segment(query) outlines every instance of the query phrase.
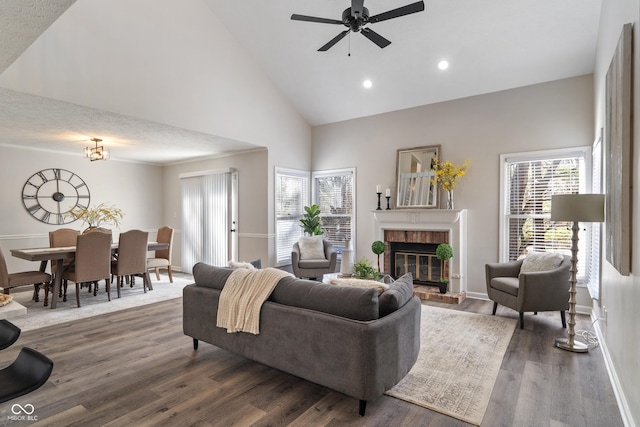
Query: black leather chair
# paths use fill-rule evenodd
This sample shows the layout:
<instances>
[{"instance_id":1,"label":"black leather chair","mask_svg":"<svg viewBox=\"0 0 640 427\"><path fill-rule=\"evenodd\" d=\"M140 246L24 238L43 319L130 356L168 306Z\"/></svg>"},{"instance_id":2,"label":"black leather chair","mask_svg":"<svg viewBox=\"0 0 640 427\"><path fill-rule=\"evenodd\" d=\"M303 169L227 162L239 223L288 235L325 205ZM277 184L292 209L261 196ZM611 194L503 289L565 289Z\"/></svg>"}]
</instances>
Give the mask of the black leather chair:
<instances>
[{"instance_id":1,"label":"black leather chair","mask_svg":"<svg viewBox=\"0 0 640 427\"><path fill-rule=\"evenodd\" d=\"M6 349L16 342L16 341L20 335L21 331L17 326L5 319L1 319L0 322L0 350Z\"/></svg>"},{"instance_id":2,"label":"black leather chair","mask_svg":"<svg viewBox=\"0 0 640 427\"><path fill-rule=\"evenodd\" d=\"M53 361L41 353L28 347L23 347L15 361L10 365L0 371L0 403L2 403L27 394L37 389L46 383L53 369Z\"/></svg>"}]
</instances>

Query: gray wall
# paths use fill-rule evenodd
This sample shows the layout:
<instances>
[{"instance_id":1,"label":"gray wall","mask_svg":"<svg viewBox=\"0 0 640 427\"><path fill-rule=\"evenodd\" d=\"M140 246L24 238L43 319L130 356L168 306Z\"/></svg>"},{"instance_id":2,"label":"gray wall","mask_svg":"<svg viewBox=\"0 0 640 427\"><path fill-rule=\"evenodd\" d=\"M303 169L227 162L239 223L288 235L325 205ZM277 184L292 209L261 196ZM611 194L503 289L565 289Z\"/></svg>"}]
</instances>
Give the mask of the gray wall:
<instances>
[{"instance_id":1,"label":"gray wall","mask_svg":"<svg viewBox=\"0 0 640 427\"><path fill-rule=\"evenodd\" d=\"M594 132L598 132L605 124L605 77L624 24L633 22L633 80L634 90L632 98L634 113L632 127L632 208L631 276L622 276L604 259L603 264L603 278L600 304L594 304L595 317L604 317L604 308L607 308L607 320L597 323L605 339L603 346L606 360L611 364L614 377L614 386L622 392L624 413L629 415L627 419L627 425L640 425L640 347L639 340L640 311L637 306L640 299L640 233L640 188L637 184L640 179L640 172L638 166L640 159L640 74L640 45L639 18L640 0L617 0L615 1L603 1L594 77L595 89L595 123Z\"/></svg>"},{"instance_id":2,"label":"gray wall","mask_svg":"<svg viewBox=\"0 0 640 427\"><path fill-rule=\"evenodd\" d=\"M0 244L7 260L9 271L37 269L36 264L10 257L9 249L49 245L48 233L60 226L45 224L33 218L25 209L21 201L22 188L26 180L34 173L42 169L55 168L66 169L79 175L87 184L91 193L91 205L102 203L112 204L122 209L125 214L120 229L113 228L116 239L119 232L129 229L141 229L151 231L151 238L155 238L155 232L159 226L163 225L162 213L163 197L161 167L134 163L120 162L116 160L92 162L81 156L81 147L77 156L52 152L23 149L0 145L0 201ZM64 226L80 230L87 227L77 221Z\"/></svg>"},{"instance_id":3,"label":"gray wall","mask_svg":"<svg viewBox=\"0 0 640 427\"><path fill-rule=\"evenodd\" d=\"M376 208L375 185L395 189L396 149L437 144L441 144L441 159L458 164L470 159L471 165L467 175L460 180L455 190L455 208L468 210L468 290L470 296L485 297L484 264L498 260L499 194L499 154L589 145L593 143L593 80L591 75L579 77L404 110L380 115L321 126L313 128L312 169L317 170L357 167L357 236L356 259L367 257L375 261L370 245L374 239L372 210ZM578 297L583 310L590 310L591 303L586 288L581 288Z\"/></svg>"}]
</instances>

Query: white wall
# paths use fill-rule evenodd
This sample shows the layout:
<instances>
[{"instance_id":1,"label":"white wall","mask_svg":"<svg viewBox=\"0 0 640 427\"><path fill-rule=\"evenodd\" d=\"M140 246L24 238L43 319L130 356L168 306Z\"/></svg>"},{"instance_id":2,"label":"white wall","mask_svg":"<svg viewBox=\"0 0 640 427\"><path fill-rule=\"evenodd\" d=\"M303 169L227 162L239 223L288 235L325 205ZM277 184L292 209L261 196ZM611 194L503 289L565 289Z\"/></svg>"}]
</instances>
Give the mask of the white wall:
<instances>
[{"instance_id":1,"label":"white wall","mask_svg":"<svg viewBox=\"0 0 640 427\"><path fill-rule=\"evenodd\" d=\"M115 160L91 162L79 154L75 156L11 147L0 145L0 200L4 200L0 205L0 244L7 260L9 271L37 269L38 265L11 257L9 249L49 245L48 233L60 226L45 224L35 219L27 212L22 203L22 189L25 182L31 175L43 169L54 168L66 169L78 175L86 182L91 194L91 205L102 203L112 204L122 209L125 215L119 229L112 227L116 238L120 231L131 229L142 229L151 232L150 238L155 238L155 232L159 226L163 226L162 217L163 196L162 185L162 167L114 161ZM77 221L64 226L81 230L87 227Z\"/></svg>"},{"instance_id":2,"label":"white wall","mask_svg":"<svg viewBox=\"0 0 640 427\"><path fill-rule=\"evenodd\" d=\"M455 190L455 208L468 210L468 290L470 296L486 296L484 265L498 260L499 194L499 154L588 145L593 144L593 84L592 75L574 78L409 109L380 115L321 126L313 128L312 168L318 170L351 167L357 167L357 237L356 258L367 257L375 261L370 246L374 238L372 210L376 208L375 185L379 184L395 193L396 150L402 148L441 144L441 160L449 160L456 164L470 158L471 165L467 175L460 180ZM591 303L585 287L579 290L578 305L590 307Z\"/></svg>"},{"instance_id":3,"label":"white wall","mask_svg":"<svg viewBox=\"0 0 640 427\"><path fill-rule=\"evenodd\" d=\"M251 261L260 258L265 266L270 265L269 255L270 251L269 246L268 185L270 172L268 166L268 153L265 148L244 153L205 160L177 164L164 167L163 175L164 203L163 209L166 222L175 229L173 257L175 265L180 265L181 259L182 238L181 187L179 175L185 173L234 168L238 171L238 203L238 261Z\"/></svg>"},{"instance_id":4,"label":"white wall","mask_svg":"<svg viewBox=\"0 0 640 427\"><path fill-rule=\"evenodd\" d=\"M626 417L627 425L634 426L640 424L640 333L640 311L637 306L640 301L640 218L640 187L633 184L632 195L632 211L631 276L622 276L604 259L603 264L603 278L600 304L594 304L594 317L604 317L604 308L607 308L607 321L597 322L604 338L603 349L614 374L617 390L622 398L623 413ZM633 22L633 93L632 100L634 113L632 117L632 183L640 182L640 171L638 167L640 160L640 75L640 38L639 19L640 0L608 0L602 2L602 8L594 77L595 99L595 132L604 127L606 110L605 101L605 80L607 71L624 24Z\"/></svg>"}]
</instances>

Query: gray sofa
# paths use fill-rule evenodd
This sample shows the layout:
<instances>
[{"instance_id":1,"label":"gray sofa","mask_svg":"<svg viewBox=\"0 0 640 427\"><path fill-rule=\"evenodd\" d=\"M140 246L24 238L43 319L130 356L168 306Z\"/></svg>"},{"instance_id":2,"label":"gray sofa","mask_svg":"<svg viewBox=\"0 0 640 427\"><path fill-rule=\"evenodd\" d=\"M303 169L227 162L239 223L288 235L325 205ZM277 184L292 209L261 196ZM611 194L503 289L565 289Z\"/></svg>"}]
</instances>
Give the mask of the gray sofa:
<instances>
[{"instance_id":1,"label":"gray sofa","mask_svg":"<svg viewBox=\"0 0 640 427\"><path fill-rule=\"evenodd\" d=\"M367 401L376 398L395 385L407 374L416 361L420 346L420 325L421 303L412 293L413 287L410 276L398 280L386 291L378 297L377 290L330 285L291 277L280 279L269 299L262 306L260 318L260 334L227 333L225 329L216 327L216 320L219 297L231 270L198 263L193 270L195 283L185 287L183 293L183 332L193 338L194 349L198 349L198 341L201 340L253 360L353 397L360 401L360 414L364 415Z\"/></svg>"}]
</instances>

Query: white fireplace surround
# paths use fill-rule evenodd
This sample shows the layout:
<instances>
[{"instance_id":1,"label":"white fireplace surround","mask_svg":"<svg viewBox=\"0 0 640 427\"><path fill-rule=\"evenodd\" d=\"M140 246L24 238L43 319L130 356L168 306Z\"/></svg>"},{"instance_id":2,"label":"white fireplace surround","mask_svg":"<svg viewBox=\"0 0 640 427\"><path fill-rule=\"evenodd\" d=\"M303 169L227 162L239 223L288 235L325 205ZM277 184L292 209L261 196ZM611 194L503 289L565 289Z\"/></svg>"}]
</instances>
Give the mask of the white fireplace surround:
<instances>
[{"instance_id":1,"label":"white fireplace surround","mask_svg":"<svg viewBox=\"0 0 640 427\"><path fill-rule=\"evenodd\" d=\"M419 209L398 209L394 210L373 210L375 228L374 235L377 240L384 241L384 230L419 231L449 231L449 243L452 247L454 256L449 262L449 271L450 291L454 293L467 292L467 210Z\"/></svg>"}]
</instances>

